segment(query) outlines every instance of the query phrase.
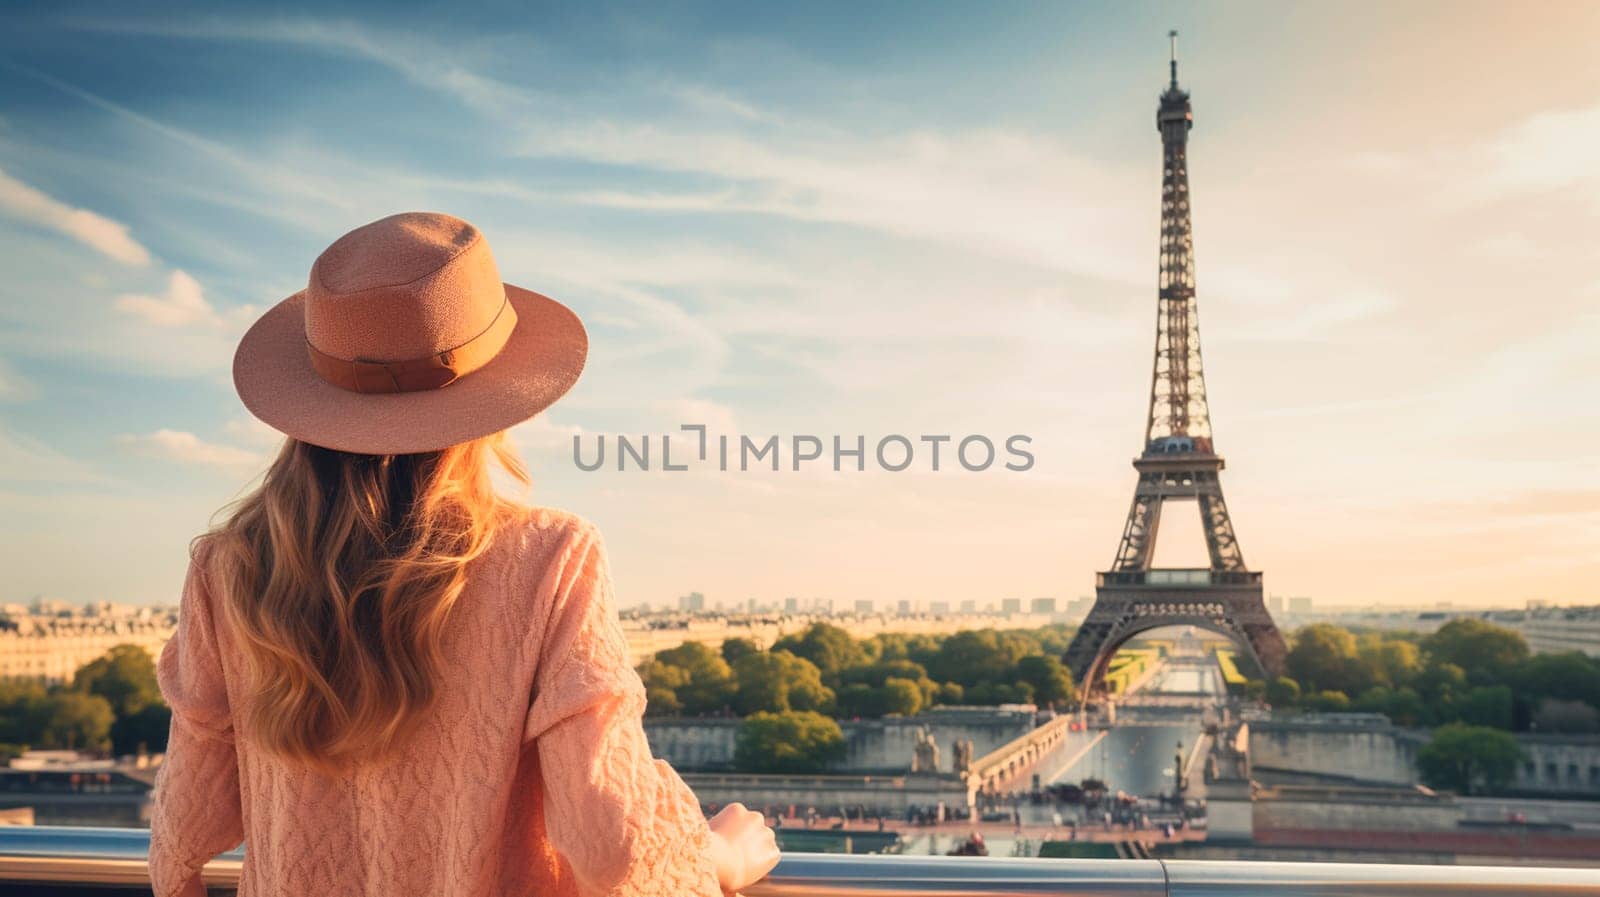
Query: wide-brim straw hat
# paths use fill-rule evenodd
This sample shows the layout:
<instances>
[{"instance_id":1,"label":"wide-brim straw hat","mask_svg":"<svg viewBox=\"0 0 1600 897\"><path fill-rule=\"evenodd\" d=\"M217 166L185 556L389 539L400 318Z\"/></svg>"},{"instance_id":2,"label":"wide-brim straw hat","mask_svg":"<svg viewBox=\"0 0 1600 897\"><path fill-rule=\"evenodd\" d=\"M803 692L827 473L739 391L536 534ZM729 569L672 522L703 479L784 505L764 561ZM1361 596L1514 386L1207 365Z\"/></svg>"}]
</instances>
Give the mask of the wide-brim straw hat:
<instances>
[{"instance_id":1,"label":"wide-brim straw hat","mask_svg":"<svg viewBox=\"0 0 1600 897\"><path fill-rule=\"evenodd\" d=\"M236 390L251 414L290 437L327 448L369 454L401 454L434 451L504 430L545 410L573 386L584 367L588 343L584 326L570 309L546 296L502 282L487 241L471 223L441 213L402 213L359 227L336 240L315 260L306 289L274 305L244 335L235 353L233 373Z\"/></svg>"}]
</instances>

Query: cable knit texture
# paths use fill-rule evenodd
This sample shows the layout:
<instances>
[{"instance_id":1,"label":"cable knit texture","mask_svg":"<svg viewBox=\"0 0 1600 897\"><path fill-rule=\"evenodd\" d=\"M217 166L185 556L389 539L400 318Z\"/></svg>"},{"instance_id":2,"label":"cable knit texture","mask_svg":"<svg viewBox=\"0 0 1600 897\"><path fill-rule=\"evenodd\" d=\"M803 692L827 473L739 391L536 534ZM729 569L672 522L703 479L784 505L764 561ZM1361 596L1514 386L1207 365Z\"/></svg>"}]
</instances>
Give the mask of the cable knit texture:
<instances>
[{"instance_id":1,"label":"cable knit texture","mask_svg":"<svg viewBox=\"0 0 1600 897\"><path fill-rule=\"evenodd\" d=\"M222 581L202 551L191 560L176 633L158 663L160 685L174 713L167 755L156 780L149 867L156 897L176 896L210 858L243 842L246 846L239 895L464 895L639 895L643 897L721 897L708 849L709 831L695 796L668 765L651 757L641 723L645 689L628 662L602 545L594 526L571 515L542 509L529 512L525 523L502 530L489 552L479 558L445 628L446 682L416 735L389 761L361 765L334 779L258 751L235 726L243 698L240 659L210 584Z\"/></svg>"}]
</instances>

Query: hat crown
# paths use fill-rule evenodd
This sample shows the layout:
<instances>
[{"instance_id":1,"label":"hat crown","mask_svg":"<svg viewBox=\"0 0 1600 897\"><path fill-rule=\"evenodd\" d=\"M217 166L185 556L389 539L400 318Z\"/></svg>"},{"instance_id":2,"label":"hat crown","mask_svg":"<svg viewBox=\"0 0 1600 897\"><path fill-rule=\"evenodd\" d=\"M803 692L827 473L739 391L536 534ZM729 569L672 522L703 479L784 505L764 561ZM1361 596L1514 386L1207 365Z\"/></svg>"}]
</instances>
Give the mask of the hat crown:
<instances>
[{"instance_id":1,"label":"hat crown","mask_svg":"<svg viewBox=\"0 0 1600 897\"><path fill-rule=\"evenodd\" d=\"M505 291L491 251L478 229L464 220L440 213L411 212L393 215L348 232L328 247L313 264L305 296L305 337L316 350L341 359L380 362L406 361L443 352L465 344L491 326L505 302Z\"/></svg>"}]
</instances>

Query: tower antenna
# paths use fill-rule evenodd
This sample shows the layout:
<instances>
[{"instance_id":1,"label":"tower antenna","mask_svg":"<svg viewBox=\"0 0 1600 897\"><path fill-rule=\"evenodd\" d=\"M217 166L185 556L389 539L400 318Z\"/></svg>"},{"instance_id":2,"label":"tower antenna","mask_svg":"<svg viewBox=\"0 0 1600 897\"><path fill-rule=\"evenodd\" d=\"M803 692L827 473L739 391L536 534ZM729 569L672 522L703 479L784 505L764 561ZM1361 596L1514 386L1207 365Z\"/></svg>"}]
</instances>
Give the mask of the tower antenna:
<instances>
[{"instance_id":1,"label":"tower antenna","mask_svg":"<svg viewBox=\"0 0 1600 897\"><path fill-rule=\"evenodd\" d=\"M1169 30L1170 54L1170 69L1171 76L1170 87L1176 90L1178 86L1177 71L1178 60L1177 51L1177 46L1178 30Z\"/></svg>"}]
</instances>

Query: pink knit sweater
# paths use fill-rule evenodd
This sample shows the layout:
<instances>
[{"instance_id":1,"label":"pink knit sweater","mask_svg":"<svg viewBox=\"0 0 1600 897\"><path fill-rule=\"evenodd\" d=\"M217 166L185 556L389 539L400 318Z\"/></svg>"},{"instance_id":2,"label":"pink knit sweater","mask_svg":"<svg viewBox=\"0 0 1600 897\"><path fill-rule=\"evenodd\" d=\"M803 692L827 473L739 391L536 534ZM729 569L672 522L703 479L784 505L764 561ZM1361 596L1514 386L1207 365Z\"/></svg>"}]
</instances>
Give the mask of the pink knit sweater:
<instances>
[{"instance_id":1,"label":"pink knit sweater","mask_svg":"<svg viewBox=\"0 0 1600 897\"><path fill-rule=\"evenodd\" d=\"M448 676L418 733L391 762L363 766L332 780L258 751L236 728L243 687L237 649L215 606L217 576L202 553L192 561L182 597L178 631L158 661L160 688L174 711L169 746L156 782L149 868L156 897L175 896L212 856L245 842L240 897L267 895L644 895L721 897L708 852L708 828L693 794L667 764L652 759L641 724L645 690L628 662L600 537L593 526L569 514L536 509L523 524L501 531L489 552L478 560L449 622L444 644Z\"/></svg>"}]
</instances>

